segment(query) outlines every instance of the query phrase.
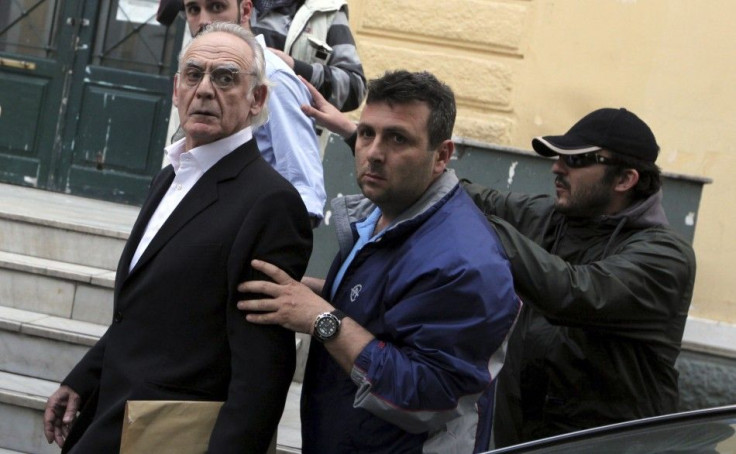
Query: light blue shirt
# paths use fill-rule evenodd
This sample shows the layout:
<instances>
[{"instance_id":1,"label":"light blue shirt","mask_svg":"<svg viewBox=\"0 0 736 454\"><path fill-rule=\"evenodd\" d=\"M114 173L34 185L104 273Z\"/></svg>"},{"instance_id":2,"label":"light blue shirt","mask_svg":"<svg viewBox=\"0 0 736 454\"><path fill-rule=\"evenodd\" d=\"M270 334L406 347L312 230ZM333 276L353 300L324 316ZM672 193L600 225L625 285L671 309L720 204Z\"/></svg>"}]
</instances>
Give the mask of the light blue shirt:
<instances>
[{"instance_id":1,"label":"light blue shirt","mask_svg":"<svg viewBox=\"0 0 736 454\"><path fill-rule=\"evenodd\" d=\"M335 278L331 289L330 298L332 300L344 276L347 269L352 262L359 251L368 243L376 241L382 236L386 229L383 230L376 235L372 236L375 227L381 215L381 211L378 207L364 220L356 223L356 229L358 234L358 238L350 253L341 265Z\"/></svg>"},{"instance_id":2,"label":"light blue shirt","mask_svg":"<svg viewBox=\"0 0 736 454\"><path fill-rule=\"evenodd\" d=\"M262 156L269 164L295 187L300 194L310 216L322 219L326 196L324 185L323 169L320 156L319 145L312 119L304 114L299 107L303 104L310 104L312 99L307 89L283 60L267 49L260 34L257 38L264 50L266 74L272 84L268 100L269 118L268 122L254 130L254 135Z\"/></svg>"}]
</instances>

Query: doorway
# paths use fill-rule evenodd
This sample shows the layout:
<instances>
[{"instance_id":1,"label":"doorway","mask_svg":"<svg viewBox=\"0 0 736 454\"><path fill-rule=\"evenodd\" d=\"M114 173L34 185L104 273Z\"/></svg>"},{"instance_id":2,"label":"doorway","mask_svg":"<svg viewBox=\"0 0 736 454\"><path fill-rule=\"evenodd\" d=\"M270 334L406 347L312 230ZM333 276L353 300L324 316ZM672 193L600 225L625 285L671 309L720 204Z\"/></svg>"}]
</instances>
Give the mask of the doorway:
<instances>
[{"instance_id":1,"label":"doorway","mask_svg":"<svg viewBox=\"0 0 736 454\"><path fill-rule=\"evenodd\" d=\"M122 203L141 204L151 178L161 167L171 105L172 80L185 21L180 17L168 28L154 21L159 0L7 0L0 3L0 181Z\"/></svg>"}]
</instances>

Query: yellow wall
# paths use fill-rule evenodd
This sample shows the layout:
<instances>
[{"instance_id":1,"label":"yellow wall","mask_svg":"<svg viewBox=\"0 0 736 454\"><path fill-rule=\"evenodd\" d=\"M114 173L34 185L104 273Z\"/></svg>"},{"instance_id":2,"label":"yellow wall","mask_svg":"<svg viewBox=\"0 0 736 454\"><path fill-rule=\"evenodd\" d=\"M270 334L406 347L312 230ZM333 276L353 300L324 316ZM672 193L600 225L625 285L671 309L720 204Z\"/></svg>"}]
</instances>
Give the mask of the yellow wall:
<instances>
[{"instance_id":1,"label":"yellow wall","mask_svg":"<svg viewBox=\"0 0 736 454\"><path fill-rule=\"evenodd\" d=\"M698 275L690 315L736 324L736 215L734 211L736 191L736 109L736 31L732 22L736 14L736 1L722 0L448 0L349 0L350 19L367 76L372 79L388 69L429 70L454 88L458 102L458 118L455 135L527 149L533 136L562 133L586 113L597 108L625 106L643 118L653 129L661 147L658 163L664 171L711 178L715 182L705 187L698 215L694 245L698 260Z\"/></svg>"}]
</instances>

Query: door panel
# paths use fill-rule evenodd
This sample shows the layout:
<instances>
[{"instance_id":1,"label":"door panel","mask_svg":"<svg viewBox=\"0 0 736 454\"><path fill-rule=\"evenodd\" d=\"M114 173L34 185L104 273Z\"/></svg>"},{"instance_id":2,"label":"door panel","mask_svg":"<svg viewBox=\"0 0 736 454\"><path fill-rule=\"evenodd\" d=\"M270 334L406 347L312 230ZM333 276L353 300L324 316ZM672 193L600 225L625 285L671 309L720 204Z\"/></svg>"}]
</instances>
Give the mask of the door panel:
<instances>
[{"instance_id":1,"label":"door panel","mask_svg":"<svg viewBox=\"0 0 736 454\"><path fill-rule=\"evenodd\" d=\"M66 182L66 190L71 193L125 203L141 203L146 194L151 177L161 168L171 102L172 76L175 71L175 52L180 44L174 37L174 31L148 21L151 17L136 17L125 10L131 3L124 0L101 2L87 0L83 19L95 25L80 31L80 41L86 45L76 52L75 71L85 74L83 78L76 78L70 91L70 101L73 106L68 110L60 178ZM156 6L158 1L150 0L150 6Z\"/></svg>"},{"instance_id":2,"label":"door panel","mask_svg":"<svg viewBox=\"0 0 736 454\"><path fill-rule=\"evenodd\" d=\"M72 161L67 173L70 191L119 201L141 200L147 190L151 175L160 169L170 104L164 101L168 94L168 78L158 91L133 88L110 82L119 78L121 74L110 74L105 77L93 75L103 71L95 69L90 81L85 84L82 98Z\"/></svg>"},{"instance_id":3,"label":"door panel","mask_svg":"<svg viewBox=\"0 0 736 454\"><path fill-rule=\"evenodd\" d=\"M133 172L145 172L151 164L145 154L136 153L136 150L146 150L155 137L155 133L162 117L160 95L127 91L121 89L89 84L86 88L81 107L81 112L75 152L75 164L91 164L101 168L127 169Z\"/></svg>"},{"instance_id":4,"label":"door panel","mask_svg":"<svg viewBox=\"0 0 736 454\"><path fill-rule=\"evenodd\" d=\"M57 0L10 0L0 2L0 181L35 187L45 187L47 180L54 142L54 135L61 102L66 70L64 62L71 54L70 42L71 38L70 27L60 27L61 17L72 13L64 10ZM56 43L67 43L66 47L58 47Z\"/></svg>"},{"instance_id":5,"label":"door panel","mask_svg":"<svg viewBox=\"0 0 736 454\"><path fill-rule=\"evenodd\" d=\"M121 202L140 203L144 198L151 178L161 167L171 102L170 98L171 82L169 77L144 78L125 71L89 66L85 69L89 76L83 80L74 129L67 134L75 139L69 144L71 160L65 168L68 187L72 193Z\"/></svg>"},{"instance_id":6,"label":"door panel","mask_svg":"<svg viewBox=\"0 0 736 454\"><path fill-rule=\"evenodd\" d=\"M39 151L42 140L40 132L41 113L48 100L50 79L38 77L30 78L24 75L4 72L0 74L0 84L3 88L0 92L0 119L0 167L0 179L18 184L33 185L37 184L40 161Z\"/></svg>"}]
</instances>

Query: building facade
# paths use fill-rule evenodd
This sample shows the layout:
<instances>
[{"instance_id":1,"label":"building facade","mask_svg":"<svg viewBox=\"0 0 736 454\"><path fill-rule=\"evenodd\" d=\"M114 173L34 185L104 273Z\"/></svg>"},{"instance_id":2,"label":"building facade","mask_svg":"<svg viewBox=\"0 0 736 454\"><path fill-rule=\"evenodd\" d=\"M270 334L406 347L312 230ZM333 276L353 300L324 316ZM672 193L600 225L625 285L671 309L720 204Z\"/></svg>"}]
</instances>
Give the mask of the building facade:
<instances>
[{"instance_id":1,"label":"building facade","mask_svg":"<svg viewBox=\"0 0 736 454\"><path fill-rule=\"evenodd\" d=\"M736 34L731 23L736 3L720 0L705 3L694 0L405 0L397 3L378 0L350 0L350 21L368 78L376 77L388 69L430 70L454 88L459 106L455 135L487 143L529 150L532 136L561 133L586 113L600 107L629 107L653 128L661 148L658 164L665 172L700 177L705 184L697 212L688 212L669 219L675 227L696 226L693 242L698 262L697 278L685 340L687 350L715 354L722 358L736 358L736 281L731 265L736 258L736 212L731 209L736 191L736 151L731 149L736 140L736 87L730 76L736 73ZM730 367L721 364L706 372L709 384L728 388L734 377ZM702 368L683 366L683 375L691 375L696 387Z\"/></svg>"}]
</instances>

